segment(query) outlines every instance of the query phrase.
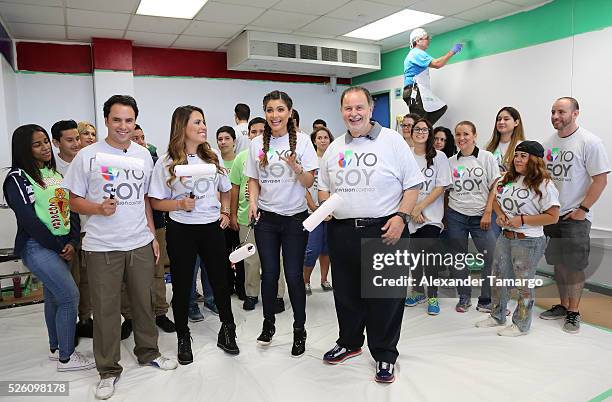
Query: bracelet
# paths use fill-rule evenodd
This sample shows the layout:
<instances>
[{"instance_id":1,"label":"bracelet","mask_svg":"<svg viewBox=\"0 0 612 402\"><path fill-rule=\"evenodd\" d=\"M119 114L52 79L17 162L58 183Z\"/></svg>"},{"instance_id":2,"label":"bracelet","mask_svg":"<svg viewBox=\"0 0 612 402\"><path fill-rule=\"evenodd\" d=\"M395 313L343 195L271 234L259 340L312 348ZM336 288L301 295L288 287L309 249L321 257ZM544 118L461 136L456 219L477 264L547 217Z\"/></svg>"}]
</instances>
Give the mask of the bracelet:
<instances>
[{"instance_id":1,"label":"bracelet","mask_svg":"<svg viewBox=\"0 0 612 402\"><path fill-rule=\"evenodd\" d=\"M229 218L230 218L230 214L229 211L221 211L221 214L227 216Z\"/></svg>"},{"instance_id":2,"label":"bracelet","mask_svg":"<svg viewBox=\"0 0 612 402\"><path fill-rule=\"evenodd\" d=\"M300 167L300 172L295 173L294 171L294 173L298 176L302 175L304 173L304 169L301 165Z\"/></svg>"},{"instance_id":3,"label":"bracelet","mask_svg":"<svg viewBox=\"0 0 612 402\"><path fill-rule=\"evenodd\" d=\"M525 225L524 220L524 215L522 214L520 215L521 219L521 224L524 226Z\"/></svg>"}]
</instances>

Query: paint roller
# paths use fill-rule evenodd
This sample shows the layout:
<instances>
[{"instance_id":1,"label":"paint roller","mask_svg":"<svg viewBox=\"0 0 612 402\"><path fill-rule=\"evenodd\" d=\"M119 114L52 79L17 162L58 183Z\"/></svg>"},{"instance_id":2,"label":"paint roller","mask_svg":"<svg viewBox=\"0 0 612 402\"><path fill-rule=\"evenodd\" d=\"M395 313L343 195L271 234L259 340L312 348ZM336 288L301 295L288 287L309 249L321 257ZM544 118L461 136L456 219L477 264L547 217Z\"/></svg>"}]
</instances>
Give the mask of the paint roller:
<instances>
[{"instance_id":1,"label":"paint roller","mask_svg":"<svg viewBox=\"0 0 612 402\"><path fill-rule=\"evenodd\" d=\"M212 164L205 163L203 164L183 165L179 165L175 166L175 175L178 177L211 178L216 175L217 171L216 165ZM195 195L192 189L189 195L190 198L195 198Z\"/></svg>"},{"instance_id":2,"label":"paint roller","mask_svg":"<svg viewBox=\"0 0 612 402\"><path fill-rule=\"evenodd\" d=\"M303 221L303 225L305 229L311 232L322 222L330 215L343 203L343 199L336 193L334 193L311 214L307 219Z\"/></svg>"},{"instance_id":3,"label":"paint roller","mask_svg":"<svg viewBox=\"0 0 612 402\"><path fill-rule=\"evenodd\" d=\"M235 264L255 254L256 248L254 244L246 242L248 239L253 228L257 223L258 220L252 219L249 225L248 231L244 241L229 255L229 259L232 264Z\"/></svg>"},{"instance_id":4,"label":"paint roller","mask_svg":"<svg viewBox=\"0 0 612 402\"><path fill-rule=\"evenodd\" d=\"M100 167L101 174L107 176L111 182L113 181L116 176L116 172L113 171L118 169L129 170L144 171L145 167L144 160L137 158L98 152L95 157L96 162ZM110 198L114 199L114 185L110 194Z\"/></svg>"}]
</instances>

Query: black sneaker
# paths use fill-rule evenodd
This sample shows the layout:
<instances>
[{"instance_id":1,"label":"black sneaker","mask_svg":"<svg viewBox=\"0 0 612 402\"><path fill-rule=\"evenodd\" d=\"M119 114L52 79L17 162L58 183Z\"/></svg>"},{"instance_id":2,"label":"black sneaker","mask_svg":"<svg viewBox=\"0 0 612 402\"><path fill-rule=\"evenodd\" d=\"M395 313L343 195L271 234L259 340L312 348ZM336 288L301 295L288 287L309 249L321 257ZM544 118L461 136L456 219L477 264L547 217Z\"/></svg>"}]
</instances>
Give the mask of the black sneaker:
<instances>
[{"instance_id":1,"label":"black sneaker","mask_svg":"<svg viewBox=\"0 0 612 402\"><path fill-rule=\"evenodd\" d=\"M284 310L285 312L285 306L283 298L276 298L275 314L278 314L283 312Z\"/></svg>"},{"instance_id":2,"label":"black sneaker","mask_svg":"<svg viewBox=\"0 0 612 402\"><path fill-rule=\"evenodd\" d=\"M357 356L362 354L362 348L349 349L336 344L333 348L324 354L323 359L326 362L330 364L339 364L350 358Z\"/></svg>"},{"instance_id":3,"label":"black sneaker","mask_svg":"<svg viewBox=\"0 0 612 402\"><path fill-rule=\"evenodd\" d=\"M190 333L189 332L178 336L178 351L177 356L179 364L184 365L189 364L193 362L193 356L191 346L191 340Z\"/></svg>"},{"instance_id":4,"label":"black sneaker","mask_svg":"<svg viewBox=\"0 0 612 402\"><path fill-rule=\"evenodd\" d=\"M580 329L581 316L580 316L579 312L568 311L565 318L565 322L563 327L563 331L572 334L578 333Z\"/></svg>"},{"instance_id":5,"label":"black sneaker","mask_svg":"<svg viewBox=\"0 0 612 402\"><path fill-rule=\"evenodd\" d=\"M85 320L80 320L77 324L77 332L80 337L89 338L93 338L93 318L89 318Z\"/></svg>"},{"instance_id":6,"label":"black sneaker","mask_svg":"<svg viewBox=\"0 0 612 402\"><path fill-rule=\"evenodd\" d=\"M257 342L262 345L269 345L275 332L275 326L273 322L267 319L264 319L262 331L260 335L257 339Z\"/></svg>"},{"instance_id":7,"label":"black sneaker","mask_svg":"<svg viewBox=\"0 0 612 402\"><path fill-rule=\"evenodd\" d=\"M255 305L258 303L258 299L259 298L255 297L246 296L246 299L244 300L243 307L244 310L250 311L255 309Z\"/></svg>"},{"instance_id":8,"label":"black sneaker","mask_svg":"<svg viewBox=\"0 0 612 402\"><path fill-rule=\"evenodd\" d=\"M132 320L130 319L125 319L122 324L121 327L121 340L125 340L125 339L129 338L132 332Z\"/></svg>"},{"instance_id":9,"label":"black sneaker","mask_svg":"<svg viewBox=\"0 0 612 402\"><path fill-rule=\"evenodd\" d=\"M293 343L291 353L292 357L300 357L304 354L305 350L305 344L307 335L305 328L294 328Z\"/></svg>"},{"instance_id":10,"label":"black sneaker","mask_svg":"<svg viewBox=\"0 0 612 402\"><path fill-rule=\"evenodd\" d=\"M395 378L394 373L394 364L386 362L380 361L376 361L376 368L375 381L383 383L390 383L394 382Z\"/></svg>"},{"instance_id":11,"label":"black sneaker","mask_svg":"<svg viewBox=\"0 0 612 402\"><path fill-rule=\"evenodd\" d=\"M230 354L235 355L239 354L239 349L236 343L236 327L234 323L229 324L227 323L222 323L218 336L217 346L227 353Z\"/></svg>"},{"instance_id":12,"label":"black sneaker","mask_svg":"<svg viewBox=\"0 0 612 402\"><path fill-rule=\"evenodd\" d=\"M171 333L176 332L176 328L174 323L164 314L165 315L162 315L156 316L156 325L161 328L164 332L169 333Z\"/></svg>"},{"instance_id":13,"label":"black sneaker","mask_svg":"<svg viewBox=\"0 0 612 402\"><path fill-rule=\"evenodd\" d=\"M553 305L550 309L543 312L539 315L541 319L550 320L562 319L565 318L568 312L566 308L562 305Z\"/></svg>"}]
</instances>

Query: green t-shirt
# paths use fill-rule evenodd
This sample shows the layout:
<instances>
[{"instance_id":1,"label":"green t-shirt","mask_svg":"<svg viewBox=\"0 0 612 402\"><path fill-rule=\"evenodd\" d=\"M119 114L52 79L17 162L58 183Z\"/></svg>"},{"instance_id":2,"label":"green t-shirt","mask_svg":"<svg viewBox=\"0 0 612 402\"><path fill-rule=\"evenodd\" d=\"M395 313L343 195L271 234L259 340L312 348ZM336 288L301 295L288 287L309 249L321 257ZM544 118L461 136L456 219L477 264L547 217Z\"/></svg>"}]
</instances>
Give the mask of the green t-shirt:
<instances>
[{"instance_id":1,"label":"green t-shirt","mask_svg":"<svg viewBox=\"0 0 612 402\"><path fill-rule=\"evenodd\" d=\"M229 178L232 184L240 186L237 218L239 225L248 226L248 208L249 204L248 197L248 183L249 177L245 175L245 164L248 158L249 152L247 148L239 153L233 161L231 171L229 175ZM226 162L226 167L228 167Z\"/></svg>"},{"instance_id":2,"label":"green t-shirt","mask_svg":"<svg viewBox=\"0 0 612 402\"><path fill-rule=\"evenodd\" d=\"M224 166L228 171L228 173L231 173L232 168L236 160L237 159L234 159L229 161L223 160L223 164Z\"/></svg>"},{"instance_id":3,"label":"green t-shirt","mask_svg":"<svg viewBox=\"0 0 612 402\"><path fill-rule=\"evenodd\" d=\"M35 200L34 206L36 215L50 231L53 235L58 236L67 235L70 231L70 218L69 195L69 191L61 186L63 178L61 174L45 167L40 172L46 187L42 187L31 177L25 173L32 186L34 192Z\"/></svg>"}]
</instances>

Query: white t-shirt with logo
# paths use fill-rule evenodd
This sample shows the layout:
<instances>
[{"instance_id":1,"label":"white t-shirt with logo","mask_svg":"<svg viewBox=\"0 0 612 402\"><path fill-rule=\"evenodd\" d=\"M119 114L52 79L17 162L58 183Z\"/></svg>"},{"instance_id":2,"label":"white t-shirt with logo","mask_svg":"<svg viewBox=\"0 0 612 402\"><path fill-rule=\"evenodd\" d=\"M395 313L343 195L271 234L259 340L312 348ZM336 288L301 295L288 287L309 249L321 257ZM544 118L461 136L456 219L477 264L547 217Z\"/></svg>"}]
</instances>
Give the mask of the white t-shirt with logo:
<instances>
[{"instance_id":1,"label":"white t-shirt with logo","mask_svg":"<svg viewBox=\"0 0 612 402\"><path fill-rule=\"evenodd\" d=\"M156 163L153 171L149 193L150 198L176 200L190 197L192 191L195 197L195 208L189 212L184 210L170 211L168 216L174 221L185 224L207 224L219 220L221 205L216 192L227 192L232 188L227 175L217 173L213 178L184 177L184 178L176 177L169 188L166 181L170 178L168 168L172 162L165 153ZM206 163L196 155L189 155L187 159L188 165L194 165ZM222 161L219 151L213 150L217 154L218 160Z\"/></svg>"},{"instance_id":2,"label":"white t-shirt with logo","mask_svg":"<svg viewBox=\"0 0 612 402\"><path fill-rule=\"evenodd\" d=\"M338 219L359 218L376 218L389 216L397 212L405 190L423 183L424 178L409 147L401 136L393 130L378 126L380 133L373 141L365 136L354 138L347 144L345 137L351 134L345 134L334 140L323 156L321 163L318 182L319 190L338 194L345 201L333 212L333 216Z\"/></svg>"},{"instance_id":3,"label":"white t-shirt with logo","mask_svg":"<svg viewBox=\"0 0 612 402\"><path fill-rule=\"evenodd\" d=\"M242 123L234 127L236 137L235 144L234 149L235 147L235 153L237 154L243 150L248 149L250 145L250 141L248 137L248 123Z\"/></svg>"},{"instance_id":4,"label":"white t-shirt with logo","mask_svg":"<svg viewBox=\"0 0 612 402\"><path fill-rule=\"evenodd\" d=\"M592 176L611 171L608 157L605 151L604 143L600 138L580 126L576 132L567 137L561 138L556 133L543 143L545 150L544 160L548 169L559 192L559 197L561 204L560 215L562 216L578 208L583 201L587 191L592 182ZM590 212L586 214L586 219L592 221L593 214Z\"/></svg>"},{"instance_id":5,"label":"white t-shirt with logo","mask_svg":"<svg viewBox=\"0 0 612 402\"><path fill-rule=\"evenodd\" d=\"M478 149L478 157L471 156L461 156L460 152L452 156L449 160L451 172L451 185L449 193L449 207L457 212L469 216L482 216L485 212L490 187L494 180L499 177L500 172L498 164L492 153L482 149Z\"/></svg>"},{"instance_id":6,"label":"white t-shirt with logo","mask_svg":"<svg viewBox=\"0 0 612 402\"><path fill-rule=\"evenodd\" d=\"M111 216L95 215L90 215L85 225L85 235L82 245L82 250L96 252L119 251L128 251L144 246L152 241L154 237L147 225L144 196L148 193L150 177L153 166L152 157L147 149L132 142L125 153L121 150L110 146L106 141L99 141L80 150L72 161L62 184L76 195L95 203L100 203L112 193L113 189L117 203L116 212ZM117 169L105 166L101 167L96 163L95 156L98 152L121 156L125 156L142 159L145 165L145 171Z\"/></svg>"},{"instance_id":7,"label":"white t-shirt with logo","mask_svg":"<svg viewBox=\"0 0 612 402\"><path fill-rule=\"evenodd\" d=\"M501 171L505 171L506 169L505 165L504 164L504 157L508 149L510 142L506 143L503 143L500 141L497 147L493 153L493 155Z\"/></svg>"},{"instance_id":8,"label":"white t-shirt with logo","mask_svg":"<svg viewBox=\"0 0 612 402\"><path fill-rule=\"evenodd\" d=\"M279 156L288 157L290 152L289 141L289 134L279 137L271 136L267 156L268 164L265 168L261 168L259 162L263 154L263 136L258 136L251 141L249 156L245 167L246 175L259 181L260 189L258 207L264 210L286 216L290 216L308 210L305 197L306 190L298 180L292 169L285 161L281 160ZM305 172L312 171L318 168L318 158L309 136L298 132L295 152L297 157L297 161L301 164Z\"/></svg>"},{"instance_id":9,"label":"white t-shirt with logo","mask_svg":"<svg viewBox=\"0 0 612 402\"><path fill-rule=\"evenodd\" d=\"M413 155L425 179L421 186L417 202L418 203L424 199L437 187L446 187L451 184L450 169L448 159L444 153L440 151L436 151L436 156L433 160L433 164L427 168L427 161L424 155ZM444 215L444 194L442 193L436 200L427 206L421 213L425 218L425 223L417 224L414 220L410 220L409 225L408 224L410 233L414 233L420 228L426 225L435 225L441 229L445 228L442 222Z\"/></svg>"},{"instance_id":10,"label":"white t-shirt with logo","mask_svg":"<svg viewBox=\"0 0 612 402\"><path fill-rule=\"evenodd\" d=\"M524 176L520 176L516 182L510 182L503 186L498 185L496 189L496 199L505 215L510 219L518 215L538 215L554 206L559 206L559 193L552 181L545 180L540 184L539 189L542 195L538 196L536 192L524 185ZM544 235L543 226L532 226L525 224L518 228L506 228L506 229L522 233L526 236L531 237L541 237Z\"/></svg>"}]
</instances>

